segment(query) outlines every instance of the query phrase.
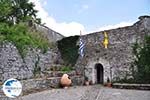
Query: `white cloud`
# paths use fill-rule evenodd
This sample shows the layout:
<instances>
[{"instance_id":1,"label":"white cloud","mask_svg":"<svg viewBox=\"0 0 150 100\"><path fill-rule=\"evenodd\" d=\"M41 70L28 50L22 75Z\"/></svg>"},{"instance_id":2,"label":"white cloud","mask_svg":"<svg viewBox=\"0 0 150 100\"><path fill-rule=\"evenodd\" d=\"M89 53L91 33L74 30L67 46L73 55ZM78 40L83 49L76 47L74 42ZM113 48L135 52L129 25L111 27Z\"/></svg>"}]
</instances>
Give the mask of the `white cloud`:
<instances>
[{"instance_id":1,"label":"white cloud","mask_svg":"<svg viewBox=\"0 0 150 100\"><path fill-rule=\"evenodd\" d=\"M43 4L45 7L47 5L47 1L44 1Z\"/></svg>"},{"instance_id":2,"label":"white cloud","mask_svg":"<svg viewBox=\"0 0 150 100\"><path fill-rule=\"evenodd\" d=\"M85 31L85 27L81 24L77 22L73 21L74 22L60 22L60 23L56 21L54 17L50 16L47 11L43 8L44 4L42 5L41 1L42 0L29 0L33 2L34 2L36 6L35 9L36 9L40 12L38 12L38 17L42 19L42 22L46 24L46 26L47 26L52 29L56 31L65 36L69 36L78 35L80 34L80 30L82 31L82 35L89 34L87 33L91 33L94 31L85 32L87 31ZM134 23L130 21L128 22L121 22L118 24L112 25L108 25L101 27L100 27L95 30L94 29L95 33L97 31L101 31L105 30L112 29L120 27L129 26L133 24ZM89 7L88 5L84 5L83 4L82 9L88 9ZM45 4L47 4L47 3L46 0L43 0L42 2L46 2Z\"/></svg>"},{"instance_id":3,"label":"white cloud","mask_svg":"<svg viewBox=\"0 0 150 100\"><path fill-rule=\"evenodd\" d=\"M80 34L80 30L84 32L85 32L85 29L83 25L77 22L71 22L67 23L69 22L63 22L59 23L54 19L56 18L54 18L47 13L47 12L43 7L41 3L41 0L30 0L30 1L35 3L36 7L35 5L35 9L37 9L39 11L37 16L42 19L42 23L45 23L45 25L54 30L64 35L65 36L78 35ZM45 0L44 2L46 2Z\"/></svg>"}]
</instances>

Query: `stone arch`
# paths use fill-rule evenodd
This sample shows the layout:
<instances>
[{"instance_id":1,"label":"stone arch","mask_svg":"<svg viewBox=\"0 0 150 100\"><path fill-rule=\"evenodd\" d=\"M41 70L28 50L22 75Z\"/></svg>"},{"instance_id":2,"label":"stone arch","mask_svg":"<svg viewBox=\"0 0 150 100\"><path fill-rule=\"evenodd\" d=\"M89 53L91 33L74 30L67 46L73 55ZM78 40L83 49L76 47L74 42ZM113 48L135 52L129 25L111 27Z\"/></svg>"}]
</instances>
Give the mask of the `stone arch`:
<instances>
[{"instance_id":1,"label":"stone arch","mask_svg":"<svg viewBox=\"0 0 150 100\"><path fill-rule=\"evenodd\" d=\"M87 65L85 67L84 73L87 78L88 76L89 81L92 81L93 84L96 84L97 82L97 73L96 75L97 71L95 67L96 64L101 64L103 67L103 83L107 82L107 78L111 79L110 76L110 66L109 62L101 58L100 58L96 60L90 59L89 58Z\"/></svg>"},{"instance_id":2,"label":"stone arch","mask_svg":"<svg viewBox=\"0 0 150 100\"><path fill-rule=\"evenodd\" d=\"M104 78L104 69L102 64L98 63L96 64L95 65L96 74L95 72L96 76L96 83L101 84L103 84Z\"/></svg>"}]
</instances>

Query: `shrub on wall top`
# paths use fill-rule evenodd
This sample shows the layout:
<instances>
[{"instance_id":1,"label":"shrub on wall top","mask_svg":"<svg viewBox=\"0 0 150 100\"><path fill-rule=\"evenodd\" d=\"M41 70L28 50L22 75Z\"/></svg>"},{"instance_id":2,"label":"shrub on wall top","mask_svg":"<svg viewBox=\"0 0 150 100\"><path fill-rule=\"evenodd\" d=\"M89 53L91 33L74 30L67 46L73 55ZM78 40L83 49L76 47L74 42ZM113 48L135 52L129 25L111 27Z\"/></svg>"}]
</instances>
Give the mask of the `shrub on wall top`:
<instances>
[{"instance_id":1,"label":"shrub on wall top","mask_svg":"<svg viewBox=\"0 0 150 100\"><path fill-rule=\"evenodd\" d=\"M42 50L43 52L47 50L49 46L48 40L47 39L42 37L42 33L36 32L35 32L29 27L24 23L21 23L14 25L11 26L5 23L0 23L0 42L5 41L3 40L10 42L12 42L17 48L22 57L24 57L26 53L26 51L28 48L29 47L38 48Z\"/></svg>"}]
</instances>

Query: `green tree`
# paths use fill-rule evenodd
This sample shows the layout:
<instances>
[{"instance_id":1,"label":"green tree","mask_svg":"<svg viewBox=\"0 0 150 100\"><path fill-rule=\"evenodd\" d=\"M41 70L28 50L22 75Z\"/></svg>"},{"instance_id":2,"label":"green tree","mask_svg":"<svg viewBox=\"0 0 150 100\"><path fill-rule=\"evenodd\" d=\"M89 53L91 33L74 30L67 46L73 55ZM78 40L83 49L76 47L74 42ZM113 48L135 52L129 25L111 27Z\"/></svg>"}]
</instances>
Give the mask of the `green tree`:
<instances>
[{"instance_id":1,"label":"green tree","mask_svg":"<svg viewBox=\"0 0 150 100\"><path fill-rule=\"evenodd\" d=\"M13 12L12 13L14 14L11 14L15 17L13 18L16 18L16 22L19 23L21 21L25 21L32 18L35 19L36 19L36 16L37 10L34 9L35 5L31 2L29 4L29 0L12 0Z\"/></svg>"},{"instance_id":2,"label":"green tree","mask_svg":"<svg viewBox=\"0 0 150 100\"><path fill-rule=\"evenodd\" d=\"M136 67L137 68L135 78L137 82L144 83L150 83L150 36L146 36L143 44L139 44L137 43L134 45L133 52L135 54L136 58L134 62L134 64Z\"/></svg>"},{"instance_id":3,"label":"green tree","mask_svg":"<svg viewBox=\"0 0 150 100\"><path fill-rule=\"evenodd\" d=\"M0 22L8 22L6 23L11 22L10 20L10 16L12 12L13 8L12 10L11 1L9 0L0 0Z\"/></svg>"},{"instance_id":4,"label":"green tree","mask_svg":"<svg viewBox=\"0 0 150 100\"><path fill-rule=\"evenodd\" d=\"M37 10L34 9L35 5L31 2L28 1L30 0L0 0L0 21L3 22L15 23L24 22L32 19L33 20L37 22L38 22L42 21L40 19L36 17Z\"/></svg>"}]
</instances>

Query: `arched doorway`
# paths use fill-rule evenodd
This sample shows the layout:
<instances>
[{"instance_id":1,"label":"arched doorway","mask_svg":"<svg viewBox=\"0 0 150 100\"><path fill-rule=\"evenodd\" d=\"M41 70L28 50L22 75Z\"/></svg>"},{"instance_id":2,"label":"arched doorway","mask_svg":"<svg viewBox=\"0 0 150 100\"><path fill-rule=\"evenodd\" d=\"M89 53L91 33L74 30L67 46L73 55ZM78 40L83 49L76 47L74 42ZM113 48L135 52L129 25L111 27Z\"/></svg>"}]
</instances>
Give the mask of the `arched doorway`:
<instances>
[{"instance_id":1,"label":"arched doorway","mask_svg":"<svg viewBox=\"0 0 150 100\"><path fill-rule=\"evenodd\" d=\"M104 75L104 72L103 65L99 63L95 65L96 73L97 84L103 84L103 81L104 77L103 79Z\"/></svg>"}]
</instances>

